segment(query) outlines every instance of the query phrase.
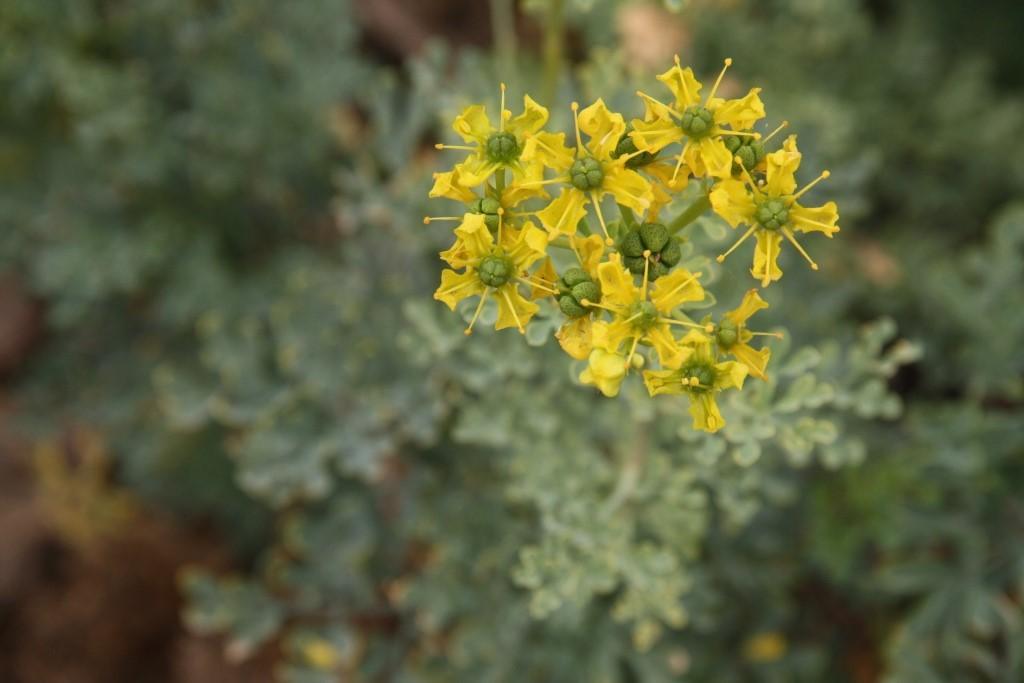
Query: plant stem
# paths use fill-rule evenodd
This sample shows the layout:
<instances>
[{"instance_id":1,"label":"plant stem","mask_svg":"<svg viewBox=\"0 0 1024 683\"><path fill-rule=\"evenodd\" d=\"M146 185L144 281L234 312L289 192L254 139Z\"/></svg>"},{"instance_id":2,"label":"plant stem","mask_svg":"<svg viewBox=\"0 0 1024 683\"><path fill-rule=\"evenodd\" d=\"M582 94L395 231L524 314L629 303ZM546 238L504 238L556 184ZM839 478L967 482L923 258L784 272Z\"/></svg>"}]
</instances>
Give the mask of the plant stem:
<instances>
[{"instance_id":1,"label":"plant stem","mask_svg":"<svg viewBox=\"0 0 1024 683\"><path fill-rule=\"evenodd\" d=\"M490 13L495 55L501 80L512 82L517 81L515 70L517 43L515 27L515 17L514 0L490 0Z\"/></svg>"},{"instance_id":2,"label":"plant stem","mask_svg":"<svg viewBox=\"0 0 1024 683\"><path fill-rule=\"evenodd\" d=\"M544 29L543 56L544 61L543 74L543 88L542 92L544 99L543 103L550 107L554 105L555 97L562 68L563 54L564 24L564 0L549 0L547 16Z\"/></svg>"},{"instance_id":3,"label":"plant stem","mask_svg":"<svg viewBox=\"0 0 1024 683\"><path fill-rule=\"evenodd\" d=\"M690 224L697 218L706 212L711 206L708 194L706 192L698 198L667 226L670 234L675 234Z\"/></svg>"},{"instance_id":4,"label":"plant stem","mask_svg":"<svg viewBox=\"0 0 1024 683\"><path fill-rule=\"evenodd\" d=\"M636 225L636 219L631 209L628 207L621 204L617 204L622 218L624 223L628 226Z\"/></svg>"}]
</instances>

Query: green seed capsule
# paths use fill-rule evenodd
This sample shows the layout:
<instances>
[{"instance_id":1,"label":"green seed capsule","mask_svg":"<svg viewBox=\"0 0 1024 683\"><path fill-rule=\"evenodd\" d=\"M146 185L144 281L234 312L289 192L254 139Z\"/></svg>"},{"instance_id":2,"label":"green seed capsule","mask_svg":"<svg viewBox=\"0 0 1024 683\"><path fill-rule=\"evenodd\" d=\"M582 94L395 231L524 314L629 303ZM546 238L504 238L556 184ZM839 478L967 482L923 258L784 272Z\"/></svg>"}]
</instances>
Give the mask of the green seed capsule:
<instances>
[{"instance_id":1,"label":"green seed capsule","mask_svg":"<svg viewBox=\"0 0 1024 683\"><path fill-rule=\"evenodd\" d=\"M669 241L670 237L668 230L664 225L657 223L644 223L640 227L638 231L644 246L652 252L657 253L661 251Z\"/></svg>"},{"instance_id":2,"label":"green seed capsule","mask_svg":"<svg viewBox=\"0 0 1024 683\"><path fill-rule=\"evenodd\" d=\"M705 393L713 389L716 378L716 372L712 365L698 362L686 365L682 370L682 381L688 384L691 378L695 378L699 381L697 386L689 386L689 391L696 393Z\"/></svg>"},{"instance_id":3,"label":"green seed capsule","mask_svg":"<svg viewBox=\"0 0 1024 683\"><path fill-rule=\"evenodd\" d=\"M516 137L510 133L506 132L497 132L490 135L486 142L485 148L487 156L492 162L503 163L508 163L517 159L521 151Z\"/></svg>"},{"instance_id":4,"label":"green seed capsule","mask_svg":"<svg viewBox=\"0 0 1024 683\"><path fill-rule=\"evenodd\" d=\"M645 247L640 234L638 230L630 230L626 232L619 245L619 250L625 257L642 257Z\"/></svg>"},{"instance_id":5,"label":"green seed capsule","mask_svg":"<svg viewBox=\"0 0 1024 683\"><path fill-rule=\"evenodd\" d=\"M573 162L569 170L570 179L573 186L582 191L588 191L600 188L603 182L604 175L599 161L591 157L584 157Z\"/></svg>"},{"instance_id":6,"label":"green seed capsule","mask_svg":"<svg viewBox=\"0 0 1024 683\"><path fill-rule=\"evenodd\" d=\"M783 200L776 198L771 198L759 204L755 210L755 218L762 227L769 230L777 230L786 225L788 221L788 208L786 204Z\"/></svg>"},{"instance_id":7,"label":"green seed capsule","mask_svg":"<svg viewBox=\"0 0 1024 683\"><path fill-rule=\"evenodd\" d=\"M514 273L514 265L511 259L506 256L493 254L483 258L477 270L478 276L481 282L490 287L499 287L510 281Z\"/></svg>"},{"instance_id":8,"label":"green seed capsule","mask_svg":"<svg viewBox=\"0 0 1024 683\"><path fill-rule=\"evenodd\" d=\"M677 239L670 239L664 248L660 251L660 263L670 268L678 264L682 256L681 248Z\"/></svg>"},{"instance_id":9,"label":"green seed capsule","mask_svg":"<svg viewBox=\"0 0 1024 683\"><path fill-rule=\"evenodd\" d=\"M598 284L592 281L588 281L579 283L571 288L571 295L579 302L586 300L594 302L599 301L601 297L601 292Z\"/></svg>"},{"instance_id":10,"label":"green seed capsule","mask_svg":"<svg viewBox=\"0 0 1024 683\"><path fill-rule=\"evenodd\" d=\"M500 204L496 199L489 197L486 197L475 200L470 206L471 212L484 215L484 221L489 230L493 232L497 230L499 223L499 219L498 212L500 208Z\"/></svg>"},{"instance_id":11,"label":"green seed capsule","mask_svg":"<svg viewBox=\"0 0 1024 683\"><path fill-rule=\"evenodd\" d=\"M739 329L735 322L728 318L724 318L716 328L715 335L718 345L723 349L728 349L735 345L739 338Z\"/></svg>"},{"instance_id":12,"label":"green seed capsule","mask_svg":"<svg viewBox=\"0 0 1024 683\"><path fill-rule=\"evenodd\" d=\"M748 172L752 172L765 157L766 153L763 143L750 137L728 136L722 140L734 157L739 156L743 166ZM741 171L739 164L734 161L732 173L737 176Z\"/></svg>"},{"instance_id":13,"label":"green seed capsule","mask_svg":"<svg viewBox=\"0 0 1024 683\"><path fill-rule=\"evenodd\" d=\"M634 141L630 136L628 131L620 138L611 156L617 160L620 156L633 154L638 151ZM632 157L626 161L625 166L632 169L640 168L649 164L655 160L656 156L649 152L643 152Z\"/></svg>"},{"instance_id":14,"label":"green seed capsule","mask_svg":"<svg viewBox=\"0 0 1024 683\"><path fill-rule=\"evenodd\" d=\"M558 300L559 308L567 317L578 318L588 314L591 310L582 304L583 301L600 302L601 296L600 286L582 268L574 267L566 270L556 283L559 293Z\"/></svg>"},{"instance_id":15,"label":"green seed capsule","mask_svg":"<svg viewBox=\"0 0 1024 683\"><path fill-rule=\"evenodd\" d=\"M563 314L570 318L579 318L588 314L588 310L581 305L570 295L563 295L558 300L558 305Z\"/></svg>"},{"instance_id":16,"label":"green seed capsule","mask_svg":"<svg viewBox=\"0 0 1024 683\"><path fill-rule=\"evenodd\" d=\"M576 267L571 267L564 272L561 278L569 288L584 282L590 282L591 280L590 276L582 268Z\"/></svg>"},{"instance_id":17,"label":"green seed capsule","mask_svg":"<svg viewBox=\"0 0 1024 683\"><path fill-rule=\"evenodd\" d=\"M692 139L700 139L709 135L714 127L714 121L713 114L706 107L700 106L691 106L684 111L680 121L680 126L685 134Z\"/></svg>"}]
</instances>

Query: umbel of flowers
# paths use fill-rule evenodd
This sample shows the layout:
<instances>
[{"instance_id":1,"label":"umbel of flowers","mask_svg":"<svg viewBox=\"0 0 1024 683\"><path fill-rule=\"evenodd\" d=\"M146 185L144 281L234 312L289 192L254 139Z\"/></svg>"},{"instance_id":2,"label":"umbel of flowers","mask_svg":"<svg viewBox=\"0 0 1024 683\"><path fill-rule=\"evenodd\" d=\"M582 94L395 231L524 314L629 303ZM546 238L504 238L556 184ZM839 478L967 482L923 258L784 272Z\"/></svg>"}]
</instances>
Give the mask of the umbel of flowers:
<instances>
[{"instance_id":1,"label":"umbel of flowers","mask_svg":"<svg viewBox=\"0 0 1024 683\"><path fill-rule=\"evenodd\" d=\"M730 59L708 90L676 58L675 65L657 77L667 90L663 99L640 91L644 117L628 122L600 99L583 109L573 102L574 129L571 133L546 131L549 111L526 95L518 116L506 108L504 83L496 116L489 115L484 105L472 104L453 120L453 129L465 144L438 144L436 148L462 152L451 170L435 174L431 197L452 199L465 205L461 215L428 217L423 222L448 221L454 224L454 244L439 255L447 264L434 297L454 310L465 299L475 300L466 333L471 334L489 300L497 306L496 329L513 328L523 333L545 298L564 319L556 337L569 357L588 363L578 379L611 398L631 372L639 372L650 395L686 394L695 429L714 432L725 424L715 399L720 391L741 390L749 377L766 381L771 349L754 345L756 337L779 335L749 330L749 318L768 305L754 288L748 291L735 309L716 318L693 319L686 307L706 300L701 274L683 268L678 232L700 214L690 209L671 219L662 210L696 178L707 193L697 208L711 208L741 235L718 259L719 263L754 236L751 274L762 288L783 277L777 260L785 242L818 270L797 237L818 232L830 238L839 230L836 203L807 207L800 201L810 188L828 176L827 170L800 189L796 177L802 158L793 135L772 150L772 140L787 124L764 136L756 129L766 114L756 87L734 100L716 96ZM612 202L618 215L605 215Z\"/></svg>"}]
</instances>

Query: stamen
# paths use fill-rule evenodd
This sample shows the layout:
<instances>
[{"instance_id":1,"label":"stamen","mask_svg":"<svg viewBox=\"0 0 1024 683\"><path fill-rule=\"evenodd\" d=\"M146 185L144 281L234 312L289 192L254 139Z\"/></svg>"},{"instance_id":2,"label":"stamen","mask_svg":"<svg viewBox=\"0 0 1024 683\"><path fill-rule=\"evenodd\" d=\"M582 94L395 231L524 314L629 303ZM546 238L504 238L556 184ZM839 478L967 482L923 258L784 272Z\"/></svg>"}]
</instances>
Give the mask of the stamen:
<instances>
[{"instance_id":1,"label":"stamen","mask_svg":"<svg viewBox=\"0 0 1024 683\"><path fill-rule=\"evenodd\" d=\"M596 191L592 190L591 193L591 198L602 229L605 235L605 241L608 246L612 246L614 244L614 240L610 236L600 207L600 203L598 195Z\"/></svg>"},{"instance_id":2,"label":"stamen","mask_svg":"<svg viewBox=\"0 0 1024 683\"><path fill-rule=\"evenodd\" d=\"M784 339L784 334L780 332L747 332L753 337L761 336L764 337L772 337L778 339Z\"/></svg>"},{"instance_id":3,"label":"stamen","mask_svg":"<svg viewBox=\"0 0 1024 683\"><path fill-rule=\"evenodd\" d=\"M500 98L499 121L499 132L503 132L506 118L505 100L506 92L506 84L502 81L500 84Z\"/></svg>"},{"instance_id":4,"label":"stamen","mask_svg":"<svg viewBox=\"0 0 1024 683\"><path fill-rule=\"evenodd\" d=\"M785 237L808 262L813 270L818 270L818 266L802 247L796 239L791 230L787 228L783 228L782 231Z\"/></svg>"},{"instance_id":5,"label":"stamen","mask_svg":"<svg viewBox=\"0 0 1024 683\"><path fill-rule=\"evenodd\" d=\"M644 264L644 268L641 292L641 298L646 301L647 297L647 292L651 251L648 249L643 250Z\"/></svg>"},{"instance_id":6,"label":"stamen","mask_svg":"<svg viewBox=\"0 0 1024 683\"><path fill-rule=\"evenodd\" d=\"M692 282L697 280L701 275L699 272L692 275L667 293L663 298L669 298Z\"/></svg>"},{"instance_id":7,"label":"stamen","mask_svg":"<svg viewBox=\"0 0 1024 683\"><path fill-rule=\"evenodd\" d=\"M705 106L714 97L727 69L732 65L732 58L726 58L724 61L724 65L717 78L705 101Z\"/></svg>"},{"instance_id":8,"label":"stamen","mask_svg":"<svg viewBox=\"0 0 1024 683\"><path fill-rule=\"evenodd\" d=\"M681 118L682 114L672 107L663 103L655 98L637 89L636 94L641 98L666 108L671 114L677 118ZM638 134L642 136L644 132L638 132Z\"/></svg>"},{"instance_id":9,"label":"stamen","mask_svg":"<svg viewBox=\"0 0 1024 683\"><path fill-rule=\"evenodd\" d=\"M457 150L472 151L476 151L476 147L469 146L465 145L450 145L441 143L437 143L433 146L438 150Z\"/></svg>"},{"instance_id":10,"label":"stamen","mask_svg":"<svg viewBox=\"0 0 1024 683\"><path fill-rule=\"evenodd\" d=\"M791 197L795 200L800 197L821 181L830 177L830 171L824 170L817 178L813 180Z\"/></svg>"},{"instance_id":11,"label":"stamen","mask_svg":"<svg viewBox=\"0 0 1024 683\"><path fill-rule=\"evenodd\" d=\"M536 281L529 277L517 277L517 279L524 284L537 288L552 294L559 294L558 290L553 289L545 284Z\"/></svg>"},{"instance_id":12,"label":"stamen","mask_svg":"<svg viewBox=\"0 0 1024 683\"><path fill-rule=\"evenodd\" d=\"M738 131L717 127L716 134L743 137L751 137L757 140L761 139L761 134L757 132L747 131Z\"/></svg>"},{"instance_id":13,"label":"stamen","mask_svg":"<svg viewBox=\"0 0 1024 683\"><path fill-rule=\"evenodd\" d=\"M601 303L594 302L588 299L581 299L580 304L585 307L594 307L609 311L613 313L617 313L618 309L609 306Z\"/></svg>"},{"instance_id":14,"label":"stamen","mask_svg":"<svg viewBox=\"0 0 1024 683\"><path fill-rule=\"evenodd\" d=\"M787 127L788 127L789 123L787 120L783 120L780 125L769 134L763 138L762 142L766 142L769 140L781 131Z\"/></svg>"},{"instance_id":15,"label":"stamen","mask_svg":"<svg viewBox=\"0 0 1024 683\"><path fill-rule=\"evenodd\" d=\"M460 221L464 220L464 217L448 216L424 216L423 221L424 224L430 224L431 222L444 221Z\"/></svg>"},{"instance_id":16,"label":"stamen","mask_svg":"<svg viewBox=\"0 0 1024 683\"><path fill-rule=\"evenodd\" d=\"M534 181L530 181L519 183L515 186L522 188L523 187L538 187L540 186L558 183L568 183L572 179L569 177L559 177L553 179Z\"/></svg>"},{"instance_id":17,"label":"stamen","mask_svg":"<svg viewBox=\"0 0 1024 683\"><path fill-rule=\"evenodd\" d=\"M642 335L637 335L633 337L633 342L626 360L626 369L627 373L631 366L631 362L637 346L640 339Z\"/></svg>"},{"instance_id":18,"label":"stamen","mask_svg":"<svg viewBox=\"0 0 1024 683\"><path fill-rule=\"evenodd\" d=\"M659 317L656 322L668 324L674 324L695 329L699 329L708 333L712 333L714 330L714 324L708 323L703 325L687 321L664 317Z\"/></svg>"},{"instance_id":19,"label":"stamen","mask_svg":"<svg viewBox=\"0 0 1024 683\"><path fill-rule=\"evenodd\" d=\"M497 234L497 238L496 242L499 247L502 245L502 238L503 218L504 210L500 205L497 211L498 219Z\"/></svg>"},{"instance_id":20,"label":"stamen","mask_svg":"<svg viewBox=\"0 0 1024 683\"><path fill-rule=\"evenodd\" d=\"M515 320L517 328L519 329L520 333L525 333L524 328L516 313L513 305L507 291L502 288L501 293L509 307L510 312Z\"/></svg>"},{"instance_id":21,"label":"stamen","mask_svg":"<svg viewBox=\"0 0 1024 683\"><path fill-rule=\"evenodd\" d=\"M725 259L753 234L757 227L758 226L751 226L727 251L715 258L718 263L723 263Z\"/></svg>"},{"instance_id":22,"label":"stamen","mask_svg":"<svg viewBox=\"0 0 1024 683\"><path fill-rule=\"evenodd\" d=\"M579 104L575 101L571 103L571 107L573 114L577 147L576 153L578 158L581 157L585 149L582 141L579 124L578 117Z\"/></svg>"},{"instance_id":23,"label":"stamen","mask_svg":"<svg viewBox=\"0 0 1024 683\"><path fill-rule=\"evenodd\" d=\"M480 300L470 322L464 332L464 334L468 336L472 333L472 329L481 313L487 298L491 291L491 287L487 287L481 295Z\"/></svg>"},{"instance_id":24,"label":"stamen","mask_svg":"<svg viewBox=\"0 0 1024 683\"><path fill-rule=\"evenodd\" d=\"M675 183L678 173L684 160L684 156L685 152L688 147L689 143L689 138L687 138L683 145L678 158L673 174L671 178L670 183Z\"/></svg>"},{"instance_id":25,"label":"stamen","mask_svg":"<svg viewBox=\"0 0 1024 683\"><path fill-rule=\"evenodd\" d=\"M768 238L766 241L766 248L764 268L764 275L762 279L762 287L766 287L770 285L771 279L772 264L774 263L771 252L773 240Z\"/></svg>"},{"instance_id":26,"label":"stamen","mask_svg":"<svg viewBox=\"0 0 1024 683\"><path fill-rule=\"evenodd\" d=\"M739 167L742 175L756 195L760 195L760 187L754 180L745 166L740 156L736 155L733 160Z\"/></svg>"}]
</instances>

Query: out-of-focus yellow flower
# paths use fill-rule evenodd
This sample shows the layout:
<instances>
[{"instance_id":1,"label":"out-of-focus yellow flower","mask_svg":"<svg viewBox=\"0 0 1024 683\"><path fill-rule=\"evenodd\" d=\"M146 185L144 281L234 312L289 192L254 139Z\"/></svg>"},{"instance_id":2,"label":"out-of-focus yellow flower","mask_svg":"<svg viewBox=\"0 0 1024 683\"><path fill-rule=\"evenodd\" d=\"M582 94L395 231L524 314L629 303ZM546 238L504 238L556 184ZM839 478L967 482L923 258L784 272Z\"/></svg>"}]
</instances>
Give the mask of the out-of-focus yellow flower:
<instances>
[{"instance_id":1,"label":"out-of-focus yellow flower","mask_svg":"<svg viewBox=\"0 0 1024 683\"><path fill-rule=\"evenodd\" d=\"M629 155L612 156L625 129L625 121L621 115L608 110L603 100L599 100L580 112L577 103L573 103L577 145L574 159L555 169L561 174L555 179L543 181L544 184L565 183L561 194L536 215L553 238L559 235L575 235L579 221L586 216L588 204L592 202L607 243L612 244L600 206L601 198L610 194L620 204L642 213L650 207L654 197L650 182L637 172L626 167ZM580 131L587 134L589 141L584 145Z\"/></svg>"},{"instance_id":2,"label":"out-of-focus yellow flower","mask_svg":"<svg viewBox=\"0 0 1024 683\"><path fill-rule=\"evenodd\" d=\"M775 333L751 332L746 326L746 321L757 311L768 307L767 303L763 300L755 289L751 289L745 295L737 308L725 314L715 329L714 338L720 350L733 356L746 366L749 374L763 380L767 380L766 368L771 354L770 348L756 350L748 344L756 336L781 336Z\"/></svg>"},{"instance_id":3,"label":"out-of-focus yellow flower","mask_svg":"<svg viewBox=\"0 0 1024 683\"><path fill-rule=\"evenodd\" d=\"M482 216L468 213L464 222L455 230L456 242L449 250L441 253L441 257L454 268L462 268L462 273L448 268L442 272L441 284L434 294L434 298L443 302L453 310L460 300L473 296L480 296L480 301L465 333L470 334L488 296L494 297L498 306L498 316L495 329L514 327L525 333L525 325L538 310L538 305L520 295L519 283L531 284L525 276L528 268L546 254L547 238L544 232L529 223L519 230L499 227L497 241L488 229Z\"/></svg>"},{"instance_id":4,"label":"out-of-focus yellow flower","mask_svg":"<svg viewBox=\"0 0 1024 683\"><path fill-rule=\"evenodd\" d=\"M788 645L786 639L782 634L775 632L763 632L753 636L744 643L743 650L744 658L749 661L759 663L768 663L776 661L785 655Z\"/></svg>"},{"instance_id":5,"label":"out-of-focus yellow flower","mask_svg":"<svg viewBox=\"0 0 1024 683\"><path fill-rule=\"evenodd\" d=\"M723 254L717 257L720 263L752 234L756 236L756 245L751 273L766 286L782 277L782 271L777 262L783 237L789 241L814 269L819 268L796 239L794 231L805 233L820 232L830 238L839 230L837 205L831 201L819 207L803 207L797 200L820 181L829 177L829 172L825 171L797 192L795 174L802 158L796 144L796 136L790 136L781 149L766 156L765 184L759 186L745 170L743 181L730 178L717 183L709 195L713 209L734 228L742 224L749 225L748 230Z\"/></svg>"},{"instance_id":6,"label":"out-of-focus yellow flower","mask_svg":"<svg viewBox=\"0 0 1024 683\"><path fill-rule=\"evenodd\" d=\"M690 400L690 413L693 419L693 429L714 433L726 425L720 412L715 397L718 392L730 388L741 389L747 374L747 366L735 361L718 362L711 339L699 331L693 330L683 338L682 345L689 350L684 364L677 369L659 370L648 370L643 373L644 381L651 396L662 394L686 394Z\"/></svg>"},{"instance_id":7,"label":"out-of-focus yellow flower","mask_svg":"<svg viewBox=\"0 0 1024 683\"><path fill-rule=\"evenodd\" d=\"M633 120L631 136L637 149L656 154L669 145L679 142L683 145L671 178L674 182L685 163L687 172L699 177L710 176L718 178L730 178L734 154L727 148L723 137L759 137L748 130L766 114L759 96L760 88L751 88L743 98L727 100L715 96L725 71L731 64L731 59L725 59L725 66L702 104L700 91L703 86L696 79L691 68L682 68L676 55L674 66L656 78L668 87L674 98L674 106L669 106L642 92L638 93L645 101L645 114L643 119Z\"/></svg>"}]
</instances>

